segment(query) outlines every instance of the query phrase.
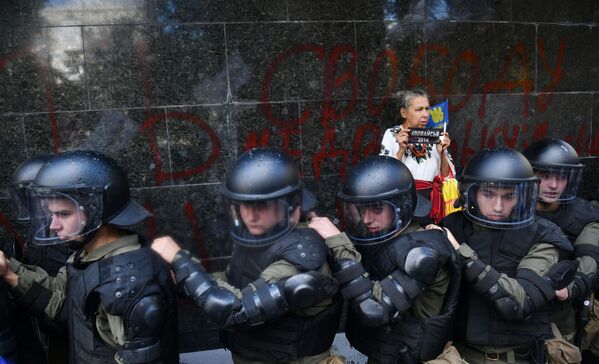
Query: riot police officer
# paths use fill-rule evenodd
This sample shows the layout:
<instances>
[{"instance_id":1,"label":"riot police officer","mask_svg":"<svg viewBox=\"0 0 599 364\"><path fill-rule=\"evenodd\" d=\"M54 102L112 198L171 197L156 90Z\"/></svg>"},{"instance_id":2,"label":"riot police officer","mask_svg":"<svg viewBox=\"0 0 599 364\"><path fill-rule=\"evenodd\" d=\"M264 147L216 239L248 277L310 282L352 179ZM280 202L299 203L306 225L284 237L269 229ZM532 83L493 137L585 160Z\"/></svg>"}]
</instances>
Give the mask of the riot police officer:
<instances>
[{"instance_id":1,"label":"riot police officer","mask_svg":"<svg viewBox=\"0 0 599 364\"><path fill-rule=\"evenodd\" d=\"M341 292L350 303L346 324L346 335L351 345L368 356L370 361L381 363L415 363L434 359L443 352L449 338L452 318L459 291L460 273L455 250L439 228L431 225L424 230L412 218L417 205L417 198L414 180L408 168L399 160L385 156L375 156L366 159L349 171L346 183L338 195L342 203L345 232L341 233L327 218L313 217L310 226L316 229L327 240L327 244L334 252L351 241L359 253L352 257L349 249L345 249L346 258L335 254L337 260L335 275L341 285ZM454 348L453 362L460 362Z\"/></svg>"},{"instance_id":2,"label":"riot police officer","mask_svg":"<svg viewBox=\"0 0 599 364\"><path fill-rule=\"evenodd\" d=\"M554 298L556 290L562 288L570 282L577 266L572 262L558 263L560 251L572 251L571 244L556 225L541 218L536 218L534 213L538 190L538 181L529 162L518 151L502 148L483 150L474 155L465 168L461 177L461 188L464 210L449 215L442 222L450 231L449 238L458 246L463 272L462 290L455 320L455 344L466 361L473 363L486 363L490 360L499 363L544 363L544 340L552 336L549 318L549 302Z\"/></svg>"},{"instance_id":3,"label":"riot police officer","mask_svg":"<svg viewBox=\"0 0 599 364\"><path fill-rule=\"evenodd\" d=\"M241 154L221 187L224 206L231 225L230 233L234 241L234 250L223 280L218 279L204 271L200 263L186 251L180 249L170 237L156 239L151 246L171 263L177 280L183 287L186 295L195 300L209 318L225 328L220 335L226 348L231 350L234 363L285 362L318 363L331 357L330 348L339 324L341 300L337 298L338 285L327 262L327 247L316 231L298 225L302 200L302 186L297 168L290 157L271 149L254 149Z\"/></svg>"},{"instance_id":4,"label":"riot police officer","mask_svg":"<svg viewBox=\"0 0 599 364\"><path fill-rule=\"evenodd\" d=\"M72 363L174 363L178 362L176 339L176 298L168 267L151 249L143 247L141 238L124 228L148 218L150 213L130 198L127 176L114 160L100 153L88 151L71 151L54 157L40 169L30 190L32 240L40 245L66 244L76 252L68 259L67 266L60 269L55 278L38 267L25 265L13 259L9 261L0 252L0 274L9 286L18 304L35 314L64 322L68 325Z\"/></svg>"},{"instance_id":5,"label":"riot police officer","mask_svg":"<svg viewBox=\"0 0 599 364\"><path fill-rule=\"evenodd\" d=\"M40 267L47 271L50 275L55 276L60 268L64 265L71 251L64 245L57 245L44 247L32 243L31 229L29 229L30 217L28 202L27 190L32 184L41 167L54 156L50 154L40 154L27 159L20 164L13 172L9 192L13 209L13 216L25 238L23 247L14 240L11 246L5 246L2 250L9 256ZM50 363L63 363L68 360L68 349L65 338L67 333L58 326L50 325L46 322L35 320L17 308L16 314L11 317L19 321L13 326L18 337L16 341L21 343L19 350L20 361L42 363L46 362L46 356L41 342L48 343L48 357ZM40 329L47 334L52 333L52 340L47 336L41 336ZM1 310L6 313L14 310Z\"/></svg>"},{"instance_id":6,"label":"riot police officer","mask_svg":"<svg viewBox=\"0 0 599 364\"><path fill-rule=\"evenodd\" d=\"M14 172L12 178L10 192L12 198L12 202L15 207L16 220L23 225L29 225L30 218L27 195L27 188L31 187L37 174L43 165L55 156L48 154L41 154L30 158L21 163ZM41 267L52 276L56 275L60 268L64 266L66 261L72 252L65 244L45 245L34 244L31 240L30 231L28 231L26 245L23 256L25 261L29 264Z\"/></svg>"},{"instance_id":7,"label":"riot police officer","mask_svg":"<svg viewBox=\"0 0 599 364\"><path fill-rule=\"evenodd\" d=\"M577 197L578 188L582 177L583 167L577 153L571 145L560 139L550 138L537 141L530 145L523 153L533 166L535 173L540 179L540 191L536 209L537 215L551 221L560 227L574 246L574 256L580 263L574 282L567 287L557 293L557 298L562 304L554 304L552 315L553 319L563 336L580 347L582 342L585 322L584 318L588 318L588 311L590 304L590 295L593 289L593 285L597 283L597 268L599 260L599 210L588 201ZM595 353L599 354L598 346Z\"/></svg>"}]
</instances>

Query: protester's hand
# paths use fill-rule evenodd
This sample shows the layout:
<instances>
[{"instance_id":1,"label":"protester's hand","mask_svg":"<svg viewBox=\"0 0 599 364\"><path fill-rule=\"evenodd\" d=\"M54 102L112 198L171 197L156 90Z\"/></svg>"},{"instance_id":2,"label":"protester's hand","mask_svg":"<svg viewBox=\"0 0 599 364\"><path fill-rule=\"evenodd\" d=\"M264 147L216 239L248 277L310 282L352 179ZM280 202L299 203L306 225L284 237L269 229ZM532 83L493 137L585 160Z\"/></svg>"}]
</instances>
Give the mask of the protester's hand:
<instances>
[{"instance_id":1,"label":"protester's hand","mask_svg":"<svg viewBox=\"0 0 599 364\"><path fill-rule=\"evenodd\" d=\"M400 150L405 151L408 145L409 132L409 128L402 128L396 135L395 137L398 144L399 144Z\"/></svg>"},{"instance_id":2,"label":"protester's hand","mask_svg":"<svg viewBox=\"0 0 599 364\"><path fill-rule=\"evenodd\" d=\"M445 231L446 235L448 239L456 250L460 248L460 244L457 240L453 235L449 229L440 227L440 226L433 224L429 224L425 226L426 231L427 230L437 229L440 230Z\"/></svg>"},{"instance_id":3,"label":"protester's hand","mask_svg":"<svg viewBox=\"0 0 599 364\"><path fill-rule=\"evenodd\" d=\"M339 230L328 217L313 217L308 225L311 228L317 231L324 240L332 236L337 235L341 233Z\"/></svg>"},{"instance_id":4,"label":"protester's hand","mask_svg":"<svg viewBox=\"0 0 599 364\"><path fill-rule=\"evenodd\" d=\"M179 245L175 242L173 238L169 236L164 236L166 237L161 237L154 240L151 245L151 248L155 251L165 260L170 264L171 264L175 256L181 249Z\"/></svg>"},{"instance_id":5,"label":"protester's hand","mask_svg":"<svg viewBox=\"0 0 599 364\"><path fill-rule=\"evenodd\" d=\"M440 155L450 146L451 142L451 140L448 132L444 132L440 135L439 139L440 139L439 143L436 144L437 151L438 151Z\"/></svg>"},{"instance_id":6,"label":"protester's hand","mask_svg":"<svg viewBox=\"0 0 599 364\"><path fill-rule=\"evenodd\" d=\"M11 287L15 287L17 285L18 281L18 276L10 269L9 262L5 255L3 251L0 251L0 277L2 277Z\"/></svg>"},{"instance_id":7,"label":"protester's hand","mask_svg":"<svg viewBox=\"0 0 599 364\"><path fill-rule=\"evenodd\" d=\"M564 301L568 299L569 295L568 289L569 288L565 287L561 289L554 292L556 292L556 299L559 301Z\"/></svg>"}]
</instances>

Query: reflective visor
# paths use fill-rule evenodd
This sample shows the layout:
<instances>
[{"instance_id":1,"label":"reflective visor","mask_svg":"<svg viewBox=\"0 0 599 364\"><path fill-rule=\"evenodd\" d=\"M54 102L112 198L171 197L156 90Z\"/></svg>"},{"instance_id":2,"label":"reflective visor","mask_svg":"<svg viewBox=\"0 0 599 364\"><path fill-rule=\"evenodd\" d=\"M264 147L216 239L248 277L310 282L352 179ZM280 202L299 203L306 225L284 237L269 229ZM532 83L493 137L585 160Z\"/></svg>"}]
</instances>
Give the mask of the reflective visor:
<instances>
[{"instance_id":1,"label":"reflective visor","mask_svg":"<svg viewBox=\"0 0 599 364\"><path fill-rule=\"evenodd\" d=\"M19 222L24 223L28 223L30 220L30 215L28 203L28 193L26 187L16 186L9 189L9 193L15 210L15 217Z\"/></svg>"},{"instance_id":2,"label":"reflective visor","mask_svg":"<svg viewBox=\"0 0 599 364\"><path fill-rule=\"evenodd\" d=\"M86 192L78 191L74 193L40 191L35 189L30 192L31 219L34 243L41 245L52 245L67 242L84 236L90 232L98 229L102 223L103 196L101 192L90 191Z\"/></svg>"},{"instance_id":3,"label":"reflective visor","mask_svg":"<svg viewBox=\"0 0 599 364\"><path fill-rule=\"evenodd\" d=\"M532 223L534 219L536 201L538 193L538 181L526 181L517 183L501 183L479 182L470 183L466 188L464 194L467 207L465 211L466 215L474 222L484 226L502 229L509 229L523 227Z\"/></svg>"},{"instance_id":4,"label":"reflective visor","mask_svg":"<svg viewBox=\"0 0 599 364\"><path fill-rule=\"evenodd\" d=\"M297 222L292 219L292 209L287 201L286 196L269 200L245 201L233 200L223 195L223 200L230 223L230 231L233 236L239 243L252 246L260 246L268 244L275 241L283 236L293 228Z\"/></svg>"},{"instance_id":5,"label":"reflective visor","mask_svg":"<svg viewBox=\"0 0 599 364\"><path fill-rule=\"evenodd\" d=\"M393 200L386 200L366 202L355 202L343 201L343 214L346 234L357 244L375 244L383 241L401 231L402 229L410 223L412 207L405 204L411 201L404 196Z\"/></svg>"},{"instance_id":6,"label":"reflective visor","mask_svg":"<svg viewBox=\"0 0 599 364\"><path fill-rule=\"evenodd\" d=\"M539 199L541 201L549 203L567 203L572 201L576 198L578 190L582 177L583 168L577 167L555 167L551 168L537 167L535 169L535 174L540 178Z\"/></svg>"}]
</instances>

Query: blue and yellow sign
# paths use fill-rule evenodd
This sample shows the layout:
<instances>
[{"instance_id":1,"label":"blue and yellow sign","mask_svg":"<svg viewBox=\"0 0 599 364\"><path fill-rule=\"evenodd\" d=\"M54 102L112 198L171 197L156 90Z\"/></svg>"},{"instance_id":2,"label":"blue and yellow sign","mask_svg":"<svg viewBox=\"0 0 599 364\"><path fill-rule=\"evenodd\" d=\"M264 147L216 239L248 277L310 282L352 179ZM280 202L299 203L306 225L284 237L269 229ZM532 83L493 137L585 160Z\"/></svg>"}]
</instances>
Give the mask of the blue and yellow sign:
<instances>
[{"instance_id":1,"label":"blue and yellow sign","mask_svg":"<svg viewBox=\"0 0 599 364\"><path fill-rule=\"evenodd\" d=\"M428 128L444 128L449 121L448 114L448 98L445 101L436 105L432 106L430 112L431 116L426 126Z\"/></svg>"}]
</instances>

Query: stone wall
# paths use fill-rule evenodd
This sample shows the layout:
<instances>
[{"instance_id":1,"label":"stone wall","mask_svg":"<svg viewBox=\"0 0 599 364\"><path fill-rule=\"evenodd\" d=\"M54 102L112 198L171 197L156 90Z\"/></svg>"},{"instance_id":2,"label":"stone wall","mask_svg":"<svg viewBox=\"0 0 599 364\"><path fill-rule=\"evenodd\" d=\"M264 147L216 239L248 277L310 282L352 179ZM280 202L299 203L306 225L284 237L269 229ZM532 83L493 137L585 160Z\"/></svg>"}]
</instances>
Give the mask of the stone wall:
<instances>
[{"instance_id":1,"label":"stone wall","mask_svg":"<svg viewBox=\"0 0 599 364\"><path fill-rule=\"evenodd\" d=\"M396 92L420 86L429 92L433 104L449 98L451 153L460 167L481 147L508 146L521 150L534 140L547 136L566 138L587 163L583 193L597 189L599 142L599 2L591 0L568 2L553 0L412 0L399 1L190 0L6 0L0 4L0 74L1 162L0 237L8 241L20 232L11 222L7 188L12 171L24 159L39 153L92 148L113 156L129 171L133 193L155 216L138 230L149 236L172 234L212 270L223 269L232 248L223 221L218 185L233 160L249 147L267 145L284 150L296 158L307 184L319 195L321 213L336 214L335 194L348 169L366 156L377 153L383 131L394 124L398 108ZM181 303L181 350L195 350L218 345L213 329L190 304Z\"/></svg>"}]
</instances>

